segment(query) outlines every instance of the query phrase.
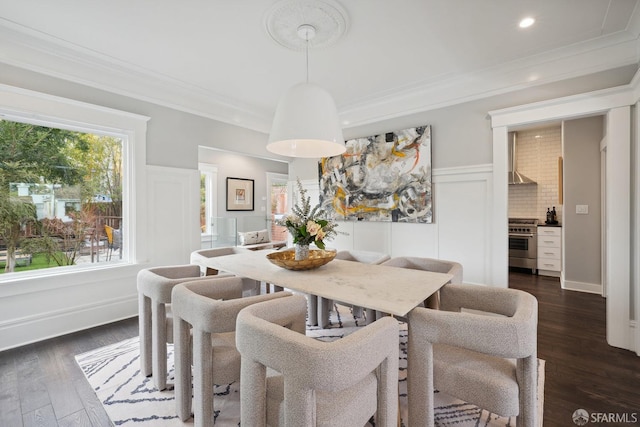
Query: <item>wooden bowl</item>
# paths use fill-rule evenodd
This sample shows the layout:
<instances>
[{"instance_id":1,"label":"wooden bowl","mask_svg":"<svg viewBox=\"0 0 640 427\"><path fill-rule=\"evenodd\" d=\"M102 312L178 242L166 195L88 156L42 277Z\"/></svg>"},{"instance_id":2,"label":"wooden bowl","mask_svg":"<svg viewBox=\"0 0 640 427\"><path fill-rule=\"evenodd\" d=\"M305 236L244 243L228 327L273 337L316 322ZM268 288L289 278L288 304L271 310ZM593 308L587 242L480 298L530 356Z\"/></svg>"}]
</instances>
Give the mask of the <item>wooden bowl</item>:
<instances>
[{"instance_id":1,"label":"wooden bowl","mask_svg":"<svg viewBox=\"0 0 640 427\"><path fill-rule=\"evenodd\" d=\"M336 251L319 250L309 249L309 258L302 260L295 260L295 250L290 250L273 252L266 255L270 262L280 267L291 270L308 270L317 268L326 264L335 258L336 254Z\"/></svg>"}]
</instances>

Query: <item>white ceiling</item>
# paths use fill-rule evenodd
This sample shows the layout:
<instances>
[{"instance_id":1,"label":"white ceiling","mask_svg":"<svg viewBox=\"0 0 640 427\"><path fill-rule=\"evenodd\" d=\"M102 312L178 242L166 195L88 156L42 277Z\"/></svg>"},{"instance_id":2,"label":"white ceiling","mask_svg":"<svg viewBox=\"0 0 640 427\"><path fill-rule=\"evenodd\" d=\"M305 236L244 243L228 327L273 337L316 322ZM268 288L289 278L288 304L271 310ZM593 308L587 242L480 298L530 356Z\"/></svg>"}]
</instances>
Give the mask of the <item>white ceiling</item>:
<instances>
[{"instance_id":1,"label":"white ceiling","mask_svg":"<svg viewBox=\"0 0 640 427\"><path fill-rule=\"evenodd\" d=\"M348 27L343 37L331 46L311 50L309 57L310 80L324 86L334 97L345 128L547 83L638 63L640 23L639 0L337 0L346 13ZM265 28L265 15L280 0L109 0L0 0L0 62L14 65L169 106L268 133L278 98L288 87L305 79L305 52L288 50L270 39ZM533 16L537 22L526 31L517 27L520 18Z\"/></svg>"}]
</instances>

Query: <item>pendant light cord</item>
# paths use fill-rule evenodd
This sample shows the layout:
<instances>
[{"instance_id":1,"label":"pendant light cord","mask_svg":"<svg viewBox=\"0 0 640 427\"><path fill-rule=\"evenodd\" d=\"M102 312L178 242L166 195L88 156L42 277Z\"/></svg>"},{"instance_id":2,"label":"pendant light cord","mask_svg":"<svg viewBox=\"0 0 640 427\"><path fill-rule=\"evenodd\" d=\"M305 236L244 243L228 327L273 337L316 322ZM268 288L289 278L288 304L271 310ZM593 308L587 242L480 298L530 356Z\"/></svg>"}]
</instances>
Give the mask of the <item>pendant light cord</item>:
<instances>
[{"instance_id":1,"label":"pendant light cord","mask_svg":"<svg viewBox=\"0 0 640 427\"><path fill-rule=\"evenodd\" d=\"M316 29L312 25L308 24L302 24L297 29L297 34L300 38L305 40L305 49L306 71L306 83L309 83L309 44L310 40L314 38L316 34Z\"/></svg>"},{"instance_id":2,"label":"pendant light cord","mask_svg":"<svg viewBox=\"0 0 640 427\"><path fill-rule=\"evenodd\" d=\"M305 39L306 41L306 46L305 50L306 54L306 83L309 83L309 36L307 31Z\"/></svg>"}]
</instances>

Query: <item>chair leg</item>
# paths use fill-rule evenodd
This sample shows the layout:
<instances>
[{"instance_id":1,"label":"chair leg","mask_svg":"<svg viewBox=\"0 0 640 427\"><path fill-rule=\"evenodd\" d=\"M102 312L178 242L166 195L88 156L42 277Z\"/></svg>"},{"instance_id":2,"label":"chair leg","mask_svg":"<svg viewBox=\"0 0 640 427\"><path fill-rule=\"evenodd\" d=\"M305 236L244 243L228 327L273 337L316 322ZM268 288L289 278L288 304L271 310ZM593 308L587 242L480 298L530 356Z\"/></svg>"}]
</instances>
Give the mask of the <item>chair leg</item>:
<instances>
[{"instance_id":1,"label":"chair leg","mask_svg":"<svg viewBox=\"0 0 640 427\"><path fill-rule=\"evenodd\" d=\"M194 367L193 380L194 414L194 427L213 427L214 423L213 392L214 382L212 369L213 357L211 347L211 335L201 331L193 331L193 347Z\"/></svg>"},{"instance_id":2,"label":"chair leg","mask_svg":"<svg viewBox=\"0 0 640 427\"><path fill-rule=\"evenodd\" d=\"M152 360L151 315L151 299L140 293L138 297L139 307L139 328L140 350L140 355L141 373L146 377L152 376Z\"/></svg>"},{"instance_id":3,"label":"chair leg","mask_svg":"<svg viewBox=\"0 0 640 427\"><path fill-rule=\"evenodd\" d=\"M176 412L181 421L185 421L191 417L192 403L191 353L190 330L189 324L182 319L174 317L174 345L175 389Z\"/></svg>"},{"instance_id":4,"label":"chair leg","mask_svg":"<svg viewBox=\"0 0 640 427\"><path fill-rule=\"evenodd\" d=\"M159 391L166 389L167 378L167 363L166 308L164 303L154 303L152 306L152 347L153 383Z\"/></svg>"},{"instance_id":5,"label":"chair leg","mask_svg":"<svg viewBox=\"0 0 640 427\"><path fill-rule=\"evenodd\" d=\"M407 376L408 414L411 426L426 427L434 427L435 423L433 369L433 348L431 344L418 333L412 332L411 324L409 325L408 350L408 363L407 370L412 374ZM426 357L419 353L418 349L423 349L426 353Z\"/></svg>"},{"instance_id":6,"label":"chair leg","mask_svg":"<svg viewBox=\"0 0 640 427\"><path fill-rule=\"evenodd\" d=\"M535 427L539 424L538 419L537 404L537 390L538 364L537 355L535 354L524 359L518 359L516 373L518 384L520 385L519 402L519 414L516 420L516 427Z\"/></svg>"},{"instance_id":7,"label":"chair leg","mask_svg":"<svg viewBox=\"0 0 640 427\"><path fill-rule=\"evenodd\" d=\"M240 407L242 424L245 425L259 427L266 427L267 406L266 401L267 390L266 387L266 367L248 358L242 360L241 367L240 396Z\"/></svg>"}]
</instances>

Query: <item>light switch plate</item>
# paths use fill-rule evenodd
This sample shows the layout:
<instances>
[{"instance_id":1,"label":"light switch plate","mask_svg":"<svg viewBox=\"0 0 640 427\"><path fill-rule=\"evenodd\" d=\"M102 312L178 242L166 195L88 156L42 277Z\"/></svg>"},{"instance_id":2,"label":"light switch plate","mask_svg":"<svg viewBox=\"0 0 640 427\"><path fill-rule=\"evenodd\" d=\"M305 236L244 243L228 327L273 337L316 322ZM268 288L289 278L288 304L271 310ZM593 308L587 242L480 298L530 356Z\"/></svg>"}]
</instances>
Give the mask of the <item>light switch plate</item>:
<instances>
[{"instance_id":1,"label":"light switch plate","mask_svg":"<svg viewBox=\"0 0 640 427\"><path fill-rule=\"evenodd\" d=\"M576 214L588 214L588 205L576 205Z\"/></svg>"}]
</instances>

